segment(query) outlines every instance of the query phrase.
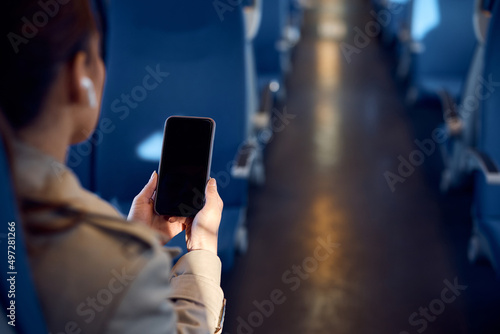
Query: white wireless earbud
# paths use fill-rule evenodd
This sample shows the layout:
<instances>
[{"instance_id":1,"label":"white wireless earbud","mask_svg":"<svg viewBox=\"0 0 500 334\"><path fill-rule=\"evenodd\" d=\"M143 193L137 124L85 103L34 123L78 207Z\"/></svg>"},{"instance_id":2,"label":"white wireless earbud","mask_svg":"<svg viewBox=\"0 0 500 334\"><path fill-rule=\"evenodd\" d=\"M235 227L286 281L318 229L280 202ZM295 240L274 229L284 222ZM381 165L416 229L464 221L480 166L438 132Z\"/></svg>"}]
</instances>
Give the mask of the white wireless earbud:
<instances>
[{"instance_id":1,"label":"white wireless earbud","mask_svg":"<svg viewBox=\"0 0 500 334\"><path fill-rule=\"evenodd\" d=\"M97 106L97 98L93 82L87 77L85 77L81 79L81 84L87 91L89 103L90 107L92 107L93 108Z\"/></svg>"}]
</instances>

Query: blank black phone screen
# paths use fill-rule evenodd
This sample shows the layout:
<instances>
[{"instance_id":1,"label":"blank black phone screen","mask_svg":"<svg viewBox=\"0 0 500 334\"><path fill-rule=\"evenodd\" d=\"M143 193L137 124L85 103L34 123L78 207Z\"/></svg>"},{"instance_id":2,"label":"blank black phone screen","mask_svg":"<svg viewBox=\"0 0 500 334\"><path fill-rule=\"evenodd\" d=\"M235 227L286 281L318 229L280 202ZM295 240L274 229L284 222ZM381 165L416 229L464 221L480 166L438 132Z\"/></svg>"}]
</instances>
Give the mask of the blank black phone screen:
<instances>
[{"instance_id":1,"label":"blank black phone screen","mask_svg":"<svg viewBox=\"0 0 500 334\"><path fill-rule=\"evenodd\" d=\"M203 207L205 200L205 187L209 174L212 149L212 141L215 123L209 118L171 117L166 120L163 147L155 205L156 212L161 215L192 217Z\"/></svg>"}]
</instances>

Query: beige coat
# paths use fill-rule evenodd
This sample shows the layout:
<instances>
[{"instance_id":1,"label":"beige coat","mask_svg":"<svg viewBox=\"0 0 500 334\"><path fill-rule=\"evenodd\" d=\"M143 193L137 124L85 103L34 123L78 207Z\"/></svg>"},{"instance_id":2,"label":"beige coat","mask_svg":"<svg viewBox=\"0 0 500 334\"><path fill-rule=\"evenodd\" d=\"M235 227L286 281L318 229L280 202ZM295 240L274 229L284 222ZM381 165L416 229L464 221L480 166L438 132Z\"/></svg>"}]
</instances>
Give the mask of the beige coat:
<instances>
[{"instance_id":1,"label":"beige coat","mask_svg":"<svg viewBox=\"0 0 500 334\"><path fill-rule=\"evenodd\" d=\"M36 287L50 333L121 333L136 333L140 334L159 333L212 333L219 331L224 298L220 285L221 262L217 256L207 251L194 251L184 255L172 269L171 264L175 251L162 247L156 234L144 226L128 222L110 205L95 195L83 189L72 171L34 148L16 142L15 147L15 183L20 197L38 201L66 204L72 208L60 212L42 207L22 208L22 218L26 228L29 257Z\"/></svg>"}]
</instances>

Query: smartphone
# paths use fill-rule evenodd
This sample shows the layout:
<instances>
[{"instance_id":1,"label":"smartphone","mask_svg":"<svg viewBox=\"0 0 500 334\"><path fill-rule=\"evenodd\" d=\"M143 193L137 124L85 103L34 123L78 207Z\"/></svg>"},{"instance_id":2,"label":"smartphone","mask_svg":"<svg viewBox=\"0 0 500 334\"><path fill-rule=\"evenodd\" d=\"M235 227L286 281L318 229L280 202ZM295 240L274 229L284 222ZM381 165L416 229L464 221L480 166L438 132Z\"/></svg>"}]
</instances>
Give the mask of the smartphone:
<instances>
[{"instance_id":1,"label":"smartphone","mask_svg":"<svg viewBox=\"0 0 500 334\"><path fill-rule=\"evenodd\" d=\"M205 189L210 173L213 143L215 131L215 121L209 118L199 117L171 116L165 121L163 144L158 176L158 181L154 206L157 214L184 217L193 217L201 210L205 202Z\"/></svg>"}]
</instances>

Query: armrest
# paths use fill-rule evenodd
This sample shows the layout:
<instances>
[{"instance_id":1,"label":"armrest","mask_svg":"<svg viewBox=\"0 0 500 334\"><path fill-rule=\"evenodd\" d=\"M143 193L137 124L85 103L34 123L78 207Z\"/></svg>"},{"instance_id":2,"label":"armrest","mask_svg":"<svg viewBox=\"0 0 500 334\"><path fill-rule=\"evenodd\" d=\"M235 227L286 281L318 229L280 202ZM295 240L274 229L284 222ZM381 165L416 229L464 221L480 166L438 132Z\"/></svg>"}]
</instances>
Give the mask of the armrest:
<instances>
[{"instance_id":1,"label":"armrest","mask_svg":"<svg viewBox=\"0 0 500 334\"><path fill-rule=\"evenodd\" d=\"M279 84L273 81L264 86L262 91L259 106L259 110L254 116L253 122L256 129L261 130L267 129L270 125L271 116L272 112L273 105L274 95L279 89Z\"/></svg>"},{"instance_id":2,"label":"armrest","mask_svg":"<svg viewBox=\"0 0 500 334\"><path fill-rule=\"evenodd\" d=\"M425 51L425 45L421 42L417 40L414 39L412 33L411 28L407 25L405 24L404 26L399 29L399 31L396 36L399 44L407 46L408 50L411 54L419 54Z\"/></svg>"},{"instance_id":3,"label":"armrest","mask_svg":"<svg viewBox=\"0 0 500 334\"><path fill-rule=\"evenodd\" d=\"M251 169L254 162L257 156L259 147L257 141L254 139L249 139L240 147L235 158L235 162L232 167L231 173L234 178L239 178L248 179L250 176Z\"/></svg>"},{"instance_id":4,"label":"armrest","mask_svg":"<svg viewBox=\"0 0 500 334\"><path fill-rule=\"evenodd\" d=\"M259 112L264 112L271 113L271 112L273 105L273 99L274 93L276 93L279 88L279 83L273 81L266 84L261 93L261 96L259 108Z\"/></svg>"},{"instance_id":5,"label":"armrest","mask_svg":"<svg viewBox=\"0 0 500 334\"><path fill-rule=\"evenodd\" d=\"M442 90L438 93L442 104L443 113L443 117L446 122L447 118L454 117L458 117L457 105L454 99L449 92L445 90Z\"/></svg>"},{"instance_id":6,"label":"armrest","mask_svg":"<svg viewBox=\"0 0 500 334\"><path fill-rule=\"evenodd\" d=\"M438 93L440 98L442 106L443 116L446 126L447 133L451 136L459 136L462 132L463 126L462 121L460 115L458 111L457 104L453 97L447 90L442 90Z\"/></svg>"},{"instance_id":7,"label":"armrest","mask_svg":"<svg viewBox=\"0 0 500 334\"><path fill-rule=\"evenodd\" d=\"M492 160L490 156L485 153L478 151L474 149L468 149L468 156L470 159L471 166L473 169L481 171L485 177L487 183L493 185L500 185L500 171L496 163Z\"/></svg>"}]
</instances>

